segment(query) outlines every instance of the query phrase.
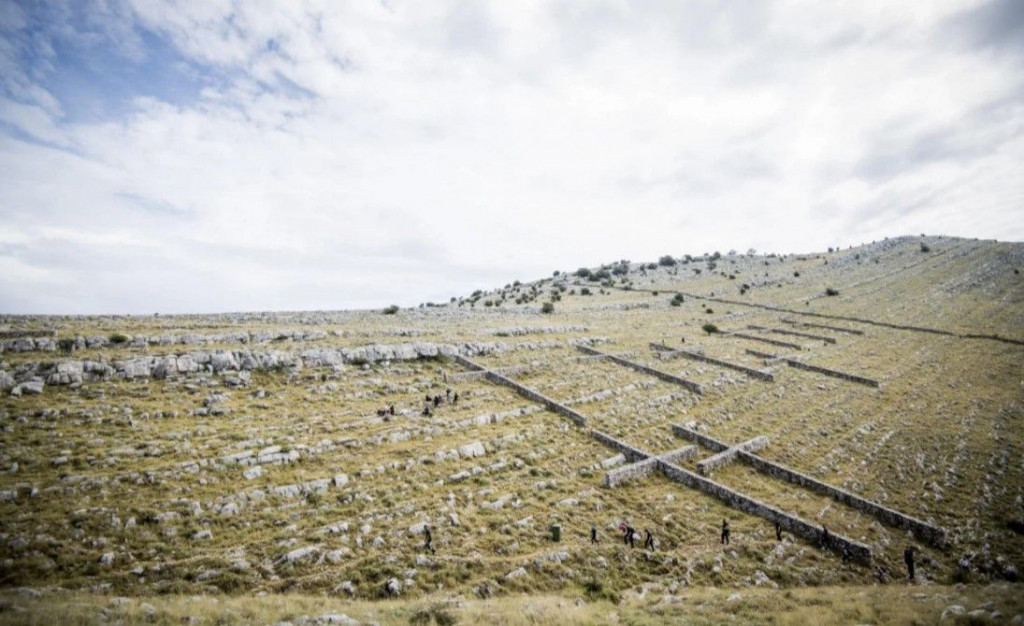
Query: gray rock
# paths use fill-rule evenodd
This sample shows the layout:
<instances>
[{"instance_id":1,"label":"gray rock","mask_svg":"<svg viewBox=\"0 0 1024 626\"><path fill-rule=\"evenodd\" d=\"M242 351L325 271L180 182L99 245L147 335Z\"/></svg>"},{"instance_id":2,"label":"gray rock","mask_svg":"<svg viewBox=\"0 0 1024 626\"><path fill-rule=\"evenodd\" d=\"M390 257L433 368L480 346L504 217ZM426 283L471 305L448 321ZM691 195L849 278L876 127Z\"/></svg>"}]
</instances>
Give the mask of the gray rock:
<instances>
[{"instance_id":1,"label":"gray rock","mask_svg":"<svg viewBox=\"0 0 1024 626\"><path fill-rule=\"evenodd\" d=\"M279 557L278 563L287 563L291 564L311 559L320 553L319 548L312 546L309 546L293 550Z\"/></svg>"},{"instance_id":2,"label":"gray rock","mask_svg":"<svg viewBox=\"0 0 1024 626\"><path fill-rule=\"evenodd\" d=\"M359 626L360 622L347 616L346 614L339 614L334 613L330 614L324 614L314 619L313 623L318 624L341 624L345 626Z\"/></svg>"},{"instance_id":3,"label":"gray rock","mask_svg":"<svg viewBox=\"0 0 1024 626\"><path fill-rule=\"evenodd\" d=\"M459 456L463 458L473 458L486 455L486 451L483 444L481 442L477 441L459 447L458 450Z\"/></svg>"}]
</instances>

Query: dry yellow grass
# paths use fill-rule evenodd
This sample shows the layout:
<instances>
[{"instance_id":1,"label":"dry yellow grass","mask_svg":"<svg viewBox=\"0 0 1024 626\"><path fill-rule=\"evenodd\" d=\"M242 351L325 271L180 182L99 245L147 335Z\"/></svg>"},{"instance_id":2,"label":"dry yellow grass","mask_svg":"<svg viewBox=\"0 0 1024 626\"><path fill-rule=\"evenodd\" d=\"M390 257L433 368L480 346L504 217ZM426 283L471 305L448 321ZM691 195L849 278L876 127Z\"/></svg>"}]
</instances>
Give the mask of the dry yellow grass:
<instances>
[{"instance_id":1,"label":"dry yellow grass","mask_svg":"<svg viewBox=\"0 0 1024 626\"><path fill-rule=\"evenodd\" d=\"M565 419L485 379L446 384L442 375L462 370L451 360L423 360L254 373L245 388L227 389L221 376L198 374L175 380L85 382L80 388L47 386L42 394L0 398L0 489L16 496L0 503L0 586L66 589L131 596L178 617L184 602L160 594L194 594L243 623L251 594L270 593L262 602L297 603L259 620L313 613L349 594L338 583L350 581L358 619L400 620L451 595L464 598L456 613L469 624L494 611L509 623L568 621L573 611L594 620L673 621L683 609L687 620L715 622L729 608L740 623L768 615L777 623L807 623L816 601L834 609L834 623L933 621L940 599L899 601L917 588L873 587L874 569L849 563L789 535L780 545L768 524L657 475L613 490L603 488L601 462L615 454ZM511 377L590 417L590 425L655 454L681 447L669 424L695 422L720 441L737 442L766 434L771 444L759 454L949 530L949 546L932 548L851 508L734 464L714 474L721 483L871 546L877 563L899 577L904 545L917 545L919 582L997 583L1024 565L1024 469L1019 460L1024 441L1024 280L1024 245L927 237L931 253L920 252L920 238L904 238L837 252L779 257L722 256L712 271L707 258L613 278L614 285L567 284L551 315L539 313L557 278L508 289L501 307L482 304L501 300L500 289L476 300L385 315L376 312L113 318L3 318L12 327L57 325L60 337L307 330L327 331L320 340L116 347L61 353L7 352L0 355L7 370L62 359L106 359L212 350L289 351L425 341L450 344L503 342L508 349L474 359L487 367L529 366ZM599 349L699 382L703 396L610 362L582 358L569 341L602 337ZM773 373L774 383L694 360L656 358L650 341L682 347ZM262 466L262 476L243 478L244 467L223 463L227 455L274 446L300 453L295 463ZM748 347L879 380L874 389L750 356ZM837 343L765 333L805 348L797 351L731 336L751 324L833 337ZM615 526L625 519L653 529L660 545L653 555L620 547ZM22 613L6 612L0 619L41 619L63 605L91 604L90 595L45 595ZM351 480L318 493L274 494L273 489L341 475ZM443 404L430 418L420 415L425 395L444 394L447 386L461 393L459 405ZM389 578L407 581L400 605L375 602ZM212 394L225 392L224 415L192 415ZM424 555L414 525L430 522L438 554ZM1012 586L991 591L1004 616L1017 613ZM452 450L477 441L487 446L483 458L445 458ZM594 587L623 603L572 605ZM723 550L716 537L722 518L731 519L733 544ZM785 319L861 330L863 336L789 324ZM308 546L314 557L285 564L284 555ZM681 606L652 603L649 598L684 594ZM238 513L226 516L217 509L241 493ZM550 542L547 528L557 522L564 530L561 544ZM930 584L921 593L955 596L958 591ZM383 420L376 411L392 403L402 415ZM591 548L586 535L596 523L603 543ZM866 321L947 331L939 334L873 324ZM538 296L522 306L513 302L534 287ZM972 570L961 576L957 564L971 554ZM700 328L715 323L724 333L707 336ZM676 292L687 294L681 307L669 304ZM763 576L783 591L766 591ZM724 602L733 592L751 600Z\"/></svg>"}]
</instances>

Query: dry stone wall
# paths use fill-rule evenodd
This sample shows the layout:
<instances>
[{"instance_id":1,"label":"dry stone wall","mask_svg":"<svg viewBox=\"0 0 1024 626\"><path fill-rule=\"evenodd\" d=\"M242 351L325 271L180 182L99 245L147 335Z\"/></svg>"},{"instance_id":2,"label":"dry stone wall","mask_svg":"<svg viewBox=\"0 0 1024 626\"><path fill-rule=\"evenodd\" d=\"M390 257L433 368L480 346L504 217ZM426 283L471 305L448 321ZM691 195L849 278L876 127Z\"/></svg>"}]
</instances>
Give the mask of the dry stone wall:
<instances>
[{"instance_id":1,"label":"dry stone wall","mask_svg":"<svg viewBox=\"0 0 1024 626\"><path fill-rule=\"evenodd\" d=\"M874 516L881 521L895 527L909 530L922 541L941 548L945 543L946 533L944 529L903 514L861 497L746 451L739 451L737 457L764 473L811 490ZM672 430L677 436L688 439L713 450L729 449L725 444L680 425L672 424Z\"/></svg>"},{"instance_id":2,"label":"dry stone wall","mask_svg":"<svg viewBox=\"0 0 1024 626\"><path fill-rule=\"evenodd\" d=\"M656 460L660 470L670 479L717 498L732 507L747 513L761 517L772 523L778 523L783 529L814 542L823 543L822 529L776 508L734 491L725 486L673 464L660 460ZM838 534L830 533L827 541L824 546L836 552L842 553L846 548L855 561L867 564L871 562L872 554L868 546Z\"/></svg>"},{"instance_id":3,"label":"dry stone wall","mask_svg":"<svg viewBox=\"0 0 1024 626\"><path fill-rule=\"evenodd\" d=\"M739 332L734 332L729 335L736 337L760 342L782 347L785 347L797 350L802 350L802 347L796 344L748 334Z\"/></svg>"},{"instance_id":4,"label":"dry stone wall","mask_svg":"<svg viewBox=\"0 0 1024 626\"><path fill-rule=\"evenodd\" d=\"M659 358L663 359L668 358L681 357L704 362L742 372L752 377L771 382L775 380L771 373L765 372L751 368L710 357L694 352L686 350L674 350L661 344L650 343L651 348L659 351Z\"/></svg>"},{"instance_id":5,"label":"dry stone wall","mask_svg":"<svg viewBox=\"0 0 1024 626\"><path fill-rule=\"evenodd\" d=\"M591 348L583 346L577 346L577 348L585 353L597 356L603 356L619 364L656 377L662 380L679 385L698 395L702 395L702 389L699 384L671 374L619 357L615 355L605 354Z\"/></svg>"},{"instance_id":6,"label":"dry stone wall","mask_svg":"<svg viewBox=\"0 0 1024 626\"><path fill-rule=\"evenodd\" d=\"M718 468L722 466L733 462L740 451L752 451L762 449L768 445L768 440L766 436L762 436L728 448L711 456L697 464L697 468L700 474L706 475Z\"/></svg>"},{"instance_id":7,"label":"dry stone wall","mask_svg":"<svg viewBox=\"0 0 1024 626\"><path fill-rule=\"evenodd\" d=\"M833 326L808 322L802 322L795 320L784 318L780 320L785 323L797 326L825 329L848 334L859 335L864 335L864 332L860 330Z\"/></svg>"},{"instance_id":8,"label":"dry stone wall","mask_svg":"<svg viewBox=\"0 0 1024 626\"><path fill-rule=\"evenodd\" d=\"M608 471L605 475L604 482L605 487L614 488L626 482L646 477L658 470L658 459L654 458L648 458L648 459Z\"/></svg>"},{"instance_id":9,"label":"dry stone wall","mask_svg":"<svg viewBox=\"0 0 1024 626\"><path fill-rule=\"evenodd\" d=\"M834 344L837 342L834 338L795 331L777 328L771 328L754 325L748 325L749 329L759 330L777 334L793 336L805 338L822 341L826 343Z\"/></svg>"},{"instance_id":10,"label":"dry stone wall","mask_svg":"<svg viewBox=\"0 0 1024 626\"><path fill-rule=\"evenodd\" d=\"M840 379L877 388L880 385L878 381L864 377L850 374L813 365L811 365L791 359L785 359L785 362L790 366L795 368L813 372Z\"/></svg>"}]
</instances>

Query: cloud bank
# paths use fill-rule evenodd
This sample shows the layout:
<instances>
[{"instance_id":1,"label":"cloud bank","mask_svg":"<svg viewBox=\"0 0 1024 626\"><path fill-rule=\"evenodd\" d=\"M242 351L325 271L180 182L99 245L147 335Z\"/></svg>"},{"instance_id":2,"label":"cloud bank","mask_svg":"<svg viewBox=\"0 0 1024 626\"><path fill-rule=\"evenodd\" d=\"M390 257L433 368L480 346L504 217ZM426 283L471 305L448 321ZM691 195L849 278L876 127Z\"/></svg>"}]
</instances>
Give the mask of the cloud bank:
<instances>
[{"instance_id":1,"label":"cloud bank","mask_svg":"<svg viewBox=\"0 0 1024 626\"><path fill-rule=\"evenodd\" d=\"M34 3L0 0L0 311L14 313L130 313L363 308L448 300L449 296L600 262L722 250L807 251L918 232L1024 240L1024 5L1013 0L910 3L698 2L271 2L99 0Z\"/></svg>"}]
</instances>

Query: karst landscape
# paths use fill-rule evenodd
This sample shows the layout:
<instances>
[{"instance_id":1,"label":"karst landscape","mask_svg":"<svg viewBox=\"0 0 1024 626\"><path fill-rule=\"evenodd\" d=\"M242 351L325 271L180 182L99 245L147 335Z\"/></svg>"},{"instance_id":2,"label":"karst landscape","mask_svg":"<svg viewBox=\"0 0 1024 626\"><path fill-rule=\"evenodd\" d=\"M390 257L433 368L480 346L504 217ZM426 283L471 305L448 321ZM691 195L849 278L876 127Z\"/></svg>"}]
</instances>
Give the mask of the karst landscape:
<instances>
[{"instance_id":1,"label":"karst landscape","mask_svg":"<svg viewBox=\"0 0 1024 626\"><path fill-rule=\"evenodd\" d=\"M1024 244L921 235L807 253L703 252L571 269L409 309L200 315L4 317L0 376L0 622L6 623L786 623L1022 623L1020 571L1024 564ZM903 553L915 548L916 580L908 582ZM637 528L636 547L623 545L622 523ZM720 543L723 519L731 529L729 544ZM642 548L646 528L653 534L655 549Z\"/></svg>"}]
</instances>

